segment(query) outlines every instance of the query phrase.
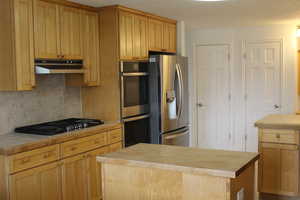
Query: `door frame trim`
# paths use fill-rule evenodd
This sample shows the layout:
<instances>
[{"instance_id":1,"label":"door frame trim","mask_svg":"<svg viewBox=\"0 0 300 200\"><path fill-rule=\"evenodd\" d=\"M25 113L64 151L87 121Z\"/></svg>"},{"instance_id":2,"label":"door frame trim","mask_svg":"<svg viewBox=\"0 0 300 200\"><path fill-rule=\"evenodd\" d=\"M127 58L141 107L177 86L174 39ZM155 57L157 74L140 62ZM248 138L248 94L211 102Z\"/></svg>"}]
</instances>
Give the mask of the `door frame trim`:
<instances>
[{"instance_id":1,"label":"door frame trim","mask_svg":"<svg viewBox=\"0 0 300 200\"><path fill-rule=\"evenodd\" d=\"M247 141L246 143L247 135L247 100L246 95L247 97L246 84L246 63L247 57L245 57L245 56L247 52L247 45L253 43L271 43L276 42L280 44L280 89L279 93L280 99L280 108L279 113L282 113L282 108L284 100L283 97L283 88L285 88L286 82L286 78L285 80L284 75L286 71L284 63L285 63L285 58L283 53L284 47L284 38L282 37L280 38L269 38L256 40L252 40L244 39L242 42L242 54L241 58L242 70L242 90L243 98L242 96L243 102L243 110L242 110L244 118L244 122L243 126L244 132L244 139L242 140L244 144L242 144L244 152L245 151L247 151Z\"/></svg>"},{"instance_id":2,"label":"door frame trim","mask_svg":"<svg viewBox=\"0 0 300 200\"><path fill-rule=\"evenodd\" d=\"M230 112L229 117L230 117L229 122L229 130L232 138L234 135L235 120L234 120L232 103L234 97L232 87L234 84L233 80L234 76L234 64L233 60L234 56L234 47L233 42L222 42L218 43L197 43L192 45L192 53L193 57L192 62L193 68L193 83L194 89L193 87L194 94L195 94L193 98L191 98L191 105L190 109L192 112L192 117L193 121L191 122L192 126L192 130L190 132L191 136L190 137L191 139L190 144L195 146L198 147L199 143L199 131L198 133L199 124L198 120L199 118L196 105L198 100L199 81L197 77L199 68L197 66L196 52L196 48L199 46L227 46L230 57L228 61L229 69L229 94L231 95L231 99L229 105Z\"/></svg>"}]
</instances>

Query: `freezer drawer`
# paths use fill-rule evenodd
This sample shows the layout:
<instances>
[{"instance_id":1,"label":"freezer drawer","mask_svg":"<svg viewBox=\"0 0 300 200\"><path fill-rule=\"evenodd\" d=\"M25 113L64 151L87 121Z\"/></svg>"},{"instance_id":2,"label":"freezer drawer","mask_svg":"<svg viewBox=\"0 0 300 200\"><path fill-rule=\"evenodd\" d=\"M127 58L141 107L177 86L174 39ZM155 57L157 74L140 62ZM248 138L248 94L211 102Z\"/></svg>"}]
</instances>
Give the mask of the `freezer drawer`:
<instances>
[{"instance_id":1,"label":"freezer drawer","mask_svg":"<svg viewBox=\"0 0 300 200\"><path fill-rule=\"evenodd\" d=\"M185 146L189 146L189 140L190 132L188 128L183 128L185 129L176 130L176 131L164 134L160 137L162 137L162 144L167 145Z\"/></svg>"}]
</instances>

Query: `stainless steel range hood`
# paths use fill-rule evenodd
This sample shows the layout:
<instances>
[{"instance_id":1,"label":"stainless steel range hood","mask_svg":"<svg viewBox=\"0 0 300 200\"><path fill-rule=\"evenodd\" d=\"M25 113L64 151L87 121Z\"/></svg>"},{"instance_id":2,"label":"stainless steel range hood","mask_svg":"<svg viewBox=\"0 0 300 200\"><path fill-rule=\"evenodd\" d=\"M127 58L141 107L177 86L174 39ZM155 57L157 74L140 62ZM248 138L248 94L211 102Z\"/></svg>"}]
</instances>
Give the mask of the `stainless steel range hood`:
<instances>
[{"instance_id":1,"label":"stainless steel range hood","mask_svg":"<svg viewBox=\"0 0 300 200\"><path fill-rule=\"evenodd\" d=\"M81 60L50 60L40 59L36 59L35 62L35 73L38 74L82 74L86 71L83 68L83 61Z\"/></svg>"}]
</instances>

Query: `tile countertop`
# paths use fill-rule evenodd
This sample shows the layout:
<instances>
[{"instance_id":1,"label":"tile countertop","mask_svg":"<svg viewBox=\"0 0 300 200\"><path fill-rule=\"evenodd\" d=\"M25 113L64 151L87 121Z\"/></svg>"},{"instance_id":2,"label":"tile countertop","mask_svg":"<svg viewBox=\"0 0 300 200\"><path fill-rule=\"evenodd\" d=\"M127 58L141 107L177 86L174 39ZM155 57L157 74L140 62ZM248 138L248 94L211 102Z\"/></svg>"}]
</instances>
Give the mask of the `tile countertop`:
<instances>
[{"instance_id":1,"label":"tile countertop","mask_svg":"<svg viewBox=\"0 0 300 200\"><path fill-rule=\"evenodd\" d=\"M97 157L97 161L106 163L133 166L156 168L197 174L202 175L209 175L230 178L235 178L245 170L249 165L254 163L259 157L259 153L252 153L228 151L203 149L164 145L144 144L139 144L116 152L103 155Z\"/></svg>"},{"instance_id":2,"label":"tile countertop","mask_svg":"<svg viewBox=\"0 0 300 200\"><path fill-rule=\"evenodd\" d=\"M105 124L88 128L70 132L59 134L53 136L49 136L37 135L17 133L13 132L8 134L0 135L0 155L10 155L26 151L51 145L60 143L78 138L96 134L100 131L104 131L118 128L122 128L120 122L106 122Z\"/></svg>"},{"instance_id":3,"label":"tile countertop","mask_svg":"<svg viewBox=\"0 0 300 200\"><path fill-rule=\"evenodd\" d=\"M255 126L259 128L280 129L287 129L300 130L300 115L290 114L291 115L277 114L272 114L274 115L269 115L264 118L260 120L255 123Z\"/></svg>"}]
</instances>

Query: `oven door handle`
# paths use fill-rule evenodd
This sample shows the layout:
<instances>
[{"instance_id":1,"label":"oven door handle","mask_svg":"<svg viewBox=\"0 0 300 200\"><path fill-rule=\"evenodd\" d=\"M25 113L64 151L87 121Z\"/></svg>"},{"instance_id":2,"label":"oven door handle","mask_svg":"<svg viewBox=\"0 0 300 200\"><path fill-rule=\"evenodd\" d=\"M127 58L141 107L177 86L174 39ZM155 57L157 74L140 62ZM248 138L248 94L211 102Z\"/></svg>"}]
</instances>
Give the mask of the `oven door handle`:
<instances>
[{"instance_id":1,"label":"oven door handle","mask_svg":"<svg viewBox=\"0 0 300 200\"><path fill-rule=\"evenodd\" d=\"M123 122L128 122L135 121L148 118L151 116L148 114L146 115L138 116L129 118L123 119Z\"/></svg>"}]
</instances>

